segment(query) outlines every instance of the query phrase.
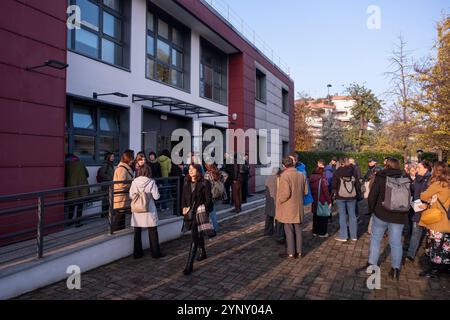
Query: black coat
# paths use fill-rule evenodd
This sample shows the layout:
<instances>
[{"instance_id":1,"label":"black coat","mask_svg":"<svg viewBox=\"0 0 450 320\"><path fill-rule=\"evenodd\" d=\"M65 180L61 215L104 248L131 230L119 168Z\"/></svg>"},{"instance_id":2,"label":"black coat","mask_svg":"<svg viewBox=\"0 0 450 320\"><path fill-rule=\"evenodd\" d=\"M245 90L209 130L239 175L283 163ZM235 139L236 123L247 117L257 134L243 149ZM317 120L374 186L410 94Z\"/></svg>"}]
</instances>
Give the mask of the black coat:
<instances>
[{"instance_id":1,"label":"black coat","mask_svg":"<svg viewBox=\"0 0 450 320\"><path fill-rule=\"evenodd\" d=\"M413 197L413 201L420 199L420 194L425 191L428 187L428 183L431 176L431 172L427 172L424 176L420 176L418 173L413 183L411 185L411 193ZM419 222L421 217L422 212L414 212L413 217L414 218L412 218L414 222Z\"/></svg>"},{"instance_id":2,"label":"black coat","mask_svg":"<svg viewBox=\"0 0 450 320\"><path fill-rule=\"evenodd\" d=\"M148 162L149 167L151 168L152 176L154 178L161 178L162 176L161 166L160 166L159 162L155 161L156 162Z\"/></svg>"},{"instance_id":3,"label":"black coat","mask_svg":"<svg viewBox=\"0 0 450 320\"><path fill-rule=\"evenodd\" d=\"M196 213L197 209L200 205L204 205L208 214L214 209L214 205L212 199L211 189L211 185L209 181L205 180L196 183L194 192L192 192L191 186L192 182L185 180L183 185L182 200L182 208L189 207L194 204L193 212Z\"/></svg>"},{"instance_id":4,"label":"black coat","mask_svg":"<svg viewBox=\"0 0 450 320\"><path fill-rule=\"evenodd\" d=\"M398 169L392 169L388 168L383 170L379 172L375 175L375 179L369 194L368 199L369 212L374 212L376 217L380 219L385 222L392 223L400 224L404 224L408 223L408 212L396 212L388 210L382 206L382 202L384 201L385 193L386 177L392 177L397 178L402 176L402 171Z\"/></svg>"},{"instance_id":5,"label":"black coat","mask_svg":"<svg viewBox=\"0 0 450 320\"><path fill-rule=\"evenodd\" d=\"M337 169L334 173L332 182L333 184L332 190L335 195L337 200L351 200L360 199L361 193L361 189L360 180L358 179L358 175L354 167L352 166L345 166ZM355 179L355 183L356 195L357 196L350 198L339 197L338 193L340 186L340 178L343 177L352 177L352 175Z\"/></svg>"},{"instance_id":6,"label":"black coat","mask_svg":"<svg viewBox=\"0 0 450 320\"><path fill-rule=\"evenodd\" d=\"M99 181L97 182L104 182L111 181L113 180L114 172L114 164L110 161L105 160L102 165L100 169L99 167L97 178Z\"/></svg>"}]
</instances>

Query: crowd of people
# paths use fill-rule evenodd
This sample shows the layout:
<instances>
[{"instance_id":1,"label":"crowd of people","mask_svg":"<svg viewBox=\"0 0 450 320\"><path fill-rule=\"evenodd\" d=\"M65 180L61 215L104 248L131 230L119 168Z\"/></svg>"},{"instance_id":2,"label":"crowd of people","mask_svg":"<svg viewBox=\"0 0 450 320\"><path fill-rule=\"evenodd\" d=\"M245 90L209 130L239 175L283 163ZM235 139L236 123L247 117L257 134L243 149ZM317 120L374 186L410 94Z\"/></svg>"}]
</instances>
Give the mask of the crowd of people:
<instances>
[{"instance_id":1,"label":"crowd of people","mask_svg":"<svg viewBox=\"0 0 450 320\"><path fill-rule=\"evenodd\" d=\"M386 157L382 166L378 166L378 160L369 159L367 171L364 176L355 159L345 157L338 160L335 156L327 166L323 160L319 160L310 177L306 175L305 165L298 161L296 154L282 160L282 168L276 168L266 182L266 219L264 234L268 236L275 235L278 242L285 244L286 252L280 253L280 257L296 259L302 256L302 224L305 206L312 201L312 232L314 237L329 238L328 225L332 217L333 208L337 209L339 228L335 241L356 243L361 233L358 203L366 198L369 206L366 214L371 216L367 232L371 238L367 264L357 271L367 271L369 266L378 265L382 241L387 236L391 253L391 269L389 273L392 278L399 279L401 266L408 261L414 263L418 251L425 237L425 254L430 267L419 274L425 277L437 277L441 272L448 271L450 264L450 172L448 164L441 162L436 162L433 167L430 162L408 163L401 169L399 160L391 157Z\"/></svg>"},{"instance_id":2,"label":"crowd of people","mask_svg":"<svg viewBox=\"0 0 450 320\"><path fill-rule=\"evenodd\" d=\"M341 242L356 242L361 234L358 202L367 198L368 208L366 214L371 216L367 232L371 237L367 264L358 270L368 270L369 266L378 265L382 242L386 235L390 246L391 264L390 276L398 280L402 265L407 261L414 263L421 244L425 243L425 251L430 267L422 272L420 276L437 277L442 272L447 271L450 264L450 172L447 163L437 162L433 165L427 161L408 163L401 169L399 160L387 156L382 167L376 159L370 159L364 176L355 159L345 157L339 160L333 157L328 165L320 159L309 178L305 166L295 153L283 159L281 168L274 169L273 174L266 179L266 219L264 231L265 236L275 235L278 242L285 245L286 250L278 255L283 258L298 259L304 255L302 244L302 225L305 213L305 206L312 205L312 233L314 237L329 238L328 226L336 209L340 227L334 240ZM153 258L165 257L159 246L158 231L158 211L166 211L172 201L167 181L168 177L179 177L181 196L178 203L173 205L174 213L183 215L183 229L192 233L192 239L184 274L192 274L194 260L206 260L205 237L213 237L219 230L216 207L219 202L233 206L236 213L242 212L242 203L247 202L249 177L251 172L247 156L224 154L224 164L220 167L214 163L202 163L196 155L192 155L188 164L175 165L171 160L169 150L162 151L159 157L153 151L146 155L140 151L135 158L133 150L126 150L121 156L118 166L114 168L114 154L107 153L103 164L97 174L97 182L114 181L114 214L111 222L113 231L125 229L125 215L131 214L131 225L134 229L134 255L136 259L143 257L142 242L142 228L148 228L150 250ZM77 157L70 154L67 158L66 182L77 185L87 185L88 172ZM85 196L88 188L80 188L73 197ZM103 201L102 206L102 215L109 211L109 201ZM69 205L69 220L74 216L75 206ZM83 210L77 208L77 227ZM159 185L154 181L159 177Z\"/></svg>"},{"instance_id":3,"label":"crowd of people","mask_svg":"<svg viewBox=\"0 0 450 320\"><path fill-rule=\"evenodd\" d=\"M126 215L131 214L131 225L134 229L134 248L133 255L136 260L143 256L142 241L142 229L147 227L152 258L165 257L159 246L158 227L158 212L163 212L169 209L171 203L173 203L173 214L184 216L184 231L192 231L192 243L184 274L190 274L193 270L193 262L198 250L197 260L206 259L206 252L204 242L204 236L211 236L211 228L216 234L220 230L215 207L220 202L234 206L234 212L241 212L242 203L247 202L250 167L247 154L238 160L238 154L232 160L229 155L225 153L224 164L219 168L215 163L201 162L196 154L192 154L189 163L177 165L172 162L170 152L164 149L159 156L153 151L146 156L144 152L139 152L134 156L134 150L127 150L122 153L118 166L114 166L115 157L113 153L106 153L102 164L97 173L97 183L114 182L113 187L111 226L113 232L125 229ZM66 157L66 187L87 186L70 192L66 198L73 199L75 204L68 205L68 213L69 225L73 225L71 221L76 210L76 227L81 226L83 204L77 203L79 197L86 196L89 192L88 181L89 173L82 161L76 156L71 154ZM174 198L170 193L173 189L168 180L169 177L178 177L179 184L177 188L182 192L176 204ZM102 217L109 217L110 205L109 195L102 200ZM111 186L105 185L100 188L102 192L109 192ZM199 223L198 216L203 216L203 220ZM200 233L199 228L203 228Z\"/></svg>"}]
</instances>

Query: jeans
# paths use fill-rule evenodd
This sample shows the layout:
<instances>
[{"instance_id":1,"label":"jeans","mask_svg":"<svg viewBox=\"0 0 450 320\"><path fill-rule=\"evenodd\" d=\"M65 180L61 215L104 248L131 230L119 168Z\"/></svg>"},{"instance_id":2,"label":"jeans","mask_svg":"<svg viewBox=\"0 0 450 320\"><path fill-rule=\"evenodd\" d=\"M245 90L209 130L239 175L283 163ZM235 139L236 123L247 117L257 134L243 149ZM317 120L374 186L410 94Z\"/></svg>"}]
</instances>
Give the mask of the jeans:
<instances>
[{"instance_id":1,"label":"jeans","mask_svg":"<svg viewBox=\"0 0 450 320\"><path fill-rule=\"evenodd\" d=\"M392 268L400 269L402 258L403 253L402 240L402 234L404 226L403 224L399 224L389 223L382 220L373 215L372 231L369 254L369 264L374 265L378 265L378 263L380 252L380 248L386 229L388 230L389 244L391 248L391 262Z\"/></svg>"},{"instance_id":2,"label":"jeans","mask_svg":"<svg viewBox=\"0 0 450 320\"><path fill-rule=\"evenodd\" d=\"M214 208L213 211L210 212L209 215L210 218L214 228L217 234L219 231L219 226L217 216L216 210Z\"/></svg>"},{"instance_id":3,"label":"jeans","mask_svg":"<svg viewBox=\"0 0 450 320\"><path fill-rule=\"evenodd\" d=\"M424 235L426 229L425 228L420 226L415 222L413 222L412 227L412 233L410 238L408 252L407 251L407 256L414 258L415 258L418 248L419 247Z\"/></svg>"},{"instance_id":4,"label":"jeans","mask_svg":"<svg viewBox=\"0 0 450 320\"><path fill-rule=\"evenodd\" d=\"M357 222L355 208L356 210L356 200L336 200L337 205L339 214L339 223L340 227L339 234L339 238L344 240L348 240L348 226L350 230L350 239L357 239ZM349 220L347 224L347 213L348 213Z\"/></svg>"}]
</instances>

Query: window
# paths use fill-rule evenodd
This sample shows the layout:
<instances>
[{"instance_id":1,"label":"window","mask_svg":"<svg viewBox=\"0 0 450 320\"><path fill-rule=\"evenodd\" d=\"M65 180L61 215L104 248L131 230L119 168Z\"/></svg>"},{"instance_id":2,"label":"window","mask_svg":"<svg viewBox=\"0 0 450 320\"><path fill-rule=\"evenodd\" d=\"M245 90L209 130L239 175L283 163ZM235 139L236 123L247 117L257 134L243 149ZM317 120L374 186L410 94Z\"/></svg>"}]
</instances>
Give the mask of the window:
<instances>
[{"instance_id":1,"label":"window","mask_svg":"<svg viewBox=\"0 0 450 320\"><path fill-rule=\"evenodd\" d=\"M85 55L115 65L122 67L128 67L128 63L125 58L124 23L125 18L124 11L124 4L123 0L69 0L69 3L80 7L81 13L81 25L79 29L68 30L68 48Z\"/></svg>"},{"instance_id":2,"label":"window","mask_svg":"<svg viewBox=\"0 0 450 320\"><path fill-rule=\"evenodd\" d=\"M260 101L264 103L266 103L266 75L262 72L260 70L256 69L256 96L255 98Z\"/></svg>"},{"instance_id":3,"label":"window","mask_svg":"<svg viewBox=\"0 0 450 320\"><path fill-rule=\"evenodd\" d=\"M283 158L288 156L289 154L289 142L285 141L282 141L282 154Z\"/></svg>"},{"instance_id":4,"label":"window","mask_svg":"<svg viewBox=\"0 0 450 320\"><path fill-rule=\"evenodd\" d=\"M66 133L65 144L65 150L77 156L87 165L94 165L102 162L106 152L113 152L118 160L119 154L121 129L120 126L120 111L103 107L97 107L92 105L70 101L68 105Z\"/></svg>"},{"instance_id":5,"label":"window","mask_svg":"<svg viewBox=\"0 0 450 320\"><path fill-rule=\"evenodd\" d=\"M165 83L183 89L188 89L188 68L189 64L184 62L188 60L187 50L188 46L188 33L185 28L170 18L166 16L153 6L149 5L149 9L147 13L146 58L146 77L150 79Z\"/></svg>"},{"instance_id":6,"label":"window","mask_svg":"<svg viewBox=\"0 0 450 320\"><path fill-rule=\"evenodd\" d=\"M282 91L282 112L288 114L289 114L289 106L288 91L283 88Z\"/></svg>"},{"instance_id":7,"label":"window","mask_svg":"<svg viewBox=\"0 0 450 320\"><path fill-rule=\"evenodd\" d=\"M202 39L201 42L201 54L200 77L200 96L223 104L227 104L227 55L222 52L207 41Z\"/></svg>"}]
</instances>

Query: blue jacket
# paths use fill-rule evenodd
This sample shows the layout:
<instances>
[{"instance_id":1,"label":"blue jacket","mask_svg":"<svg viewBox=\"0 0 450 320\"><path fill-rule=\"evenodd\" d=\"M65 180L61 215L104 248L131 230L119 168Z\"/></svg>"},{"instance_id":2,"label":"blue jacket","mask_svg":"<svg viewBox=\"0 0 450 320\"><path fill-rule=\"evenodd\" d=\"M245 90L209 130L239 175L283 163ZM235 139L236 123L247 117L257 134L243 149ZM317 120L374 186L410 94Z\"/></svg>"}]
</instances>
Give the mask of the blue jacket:
<instances>
[{"instance_id":1,"label":"blue jacket","mask_svg":"<svg viewBox=\"0 0 450 320\"><path fill-rule=\"evenodd\" d=\"M307 183L308 192L304 197L304 205L308 205L314 202L311 192L308 177L306 169L306 167L302 162L298 162L296 166L296 170L299 172L303 173L305 175Z\"/></svg>"},{"instance_id":2,"label":"blue jacket","mask_svg":"<svg viewBox=\"0 0 450 320\"><path fill-rule=\"evenodd\" d=\"M331 195L332 187L333 175L335 171L335 168L332 167L334 166L328 165L324 168L324 173L328 183L329 192Z\"/></svg>"}]
</instances>

